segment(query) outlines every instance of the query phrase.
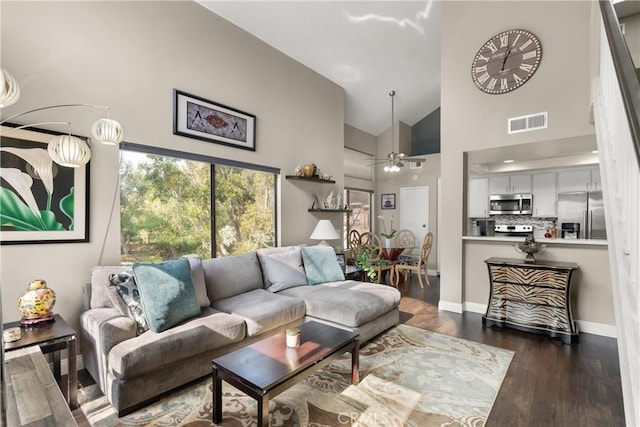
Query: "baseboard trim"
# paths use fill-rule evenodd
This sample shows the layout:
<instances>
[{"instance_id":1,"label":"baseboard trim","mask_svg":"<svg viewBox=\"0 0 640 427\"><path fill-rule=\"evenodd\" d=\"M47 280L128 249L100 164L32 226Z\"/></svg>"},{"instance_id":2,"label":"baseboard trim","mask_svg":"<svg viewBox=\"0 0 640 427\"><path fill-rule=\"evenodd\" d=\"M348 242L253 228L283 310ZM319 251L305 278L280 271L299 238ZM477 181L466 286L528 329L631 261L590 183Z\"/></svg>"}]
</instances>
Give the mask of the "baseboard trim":
<instances>
[{"instance_id":1,"label":"baseboard trim","mask_svg":"<svg viewBox=\"0 0 640 427\"><path fill-rule=\"evenodd\" d=\"M463 313L463 305L459 303L456 303L440 300L438 304L438 309L441 310L453 312L458 313Z\"/></svg>"},{"instance_id":2,"label":"baseboard trim","mask_svg":"<svg viewBox=\"0 0 640 427\"><path fill-rule=\"evenodd\" d=\"M467 311L481 314L485 314L487 306L484 304L475 303L471 302L465 302L464 305L464 310Z\"/></svg>"},{"instance_id":3,"label":"baseboard trim","mask_svg":"<svg viewBox=\"0 0 640 427\"><path fill-rule=\"evenodd\" d=\"M575 320L578 327L578 331L581 332L588 333L596 335L608 337L617 339L617 330L615 325L609 325L603 324L580 320Z\"/></svg>"},{"instance_id":4,"label":"baseboard trim","mask_svg":"<svg viewBox=\"0 0 640 427\"><path fill-rule=\"evenodd\" d=\"M587 333L602 336L613 338L617 338L617 333L615 325L610 325L580 320L575 320L579 332ZM441 310L455 312L457 313L470 312L481 314L485 314L487 306L484 304L476 303L467 301L462 304L448 302L441 300L437 307Z\"/></svg>"}]
</instances>

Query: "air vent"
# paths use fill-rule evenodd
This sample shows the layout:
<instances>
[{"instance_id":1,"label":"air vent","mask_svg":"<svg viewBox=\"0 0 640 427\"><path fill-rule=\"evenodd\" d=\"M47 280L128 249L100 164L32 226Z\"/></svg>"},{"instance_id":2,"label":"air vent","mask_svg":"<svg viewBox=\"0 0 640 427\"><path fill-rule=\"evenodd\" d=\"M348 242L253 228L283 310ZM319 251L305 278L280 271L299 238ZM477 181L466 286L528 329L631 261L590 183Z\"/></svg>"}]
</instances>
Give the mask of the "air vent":
<instances>
[{"instance_id":1,"label":"air vent","mask_svg":"<svg viewBox=\"0 0 640 427\"><path fill-rule=\"evenodd\" d=\"M410 163L409 161L410 167L410 169L421 169L422 167L423 162L419 161L415 162L411 161Z\"/></svg>"},{"instance_id":2,"label":"air vent","mask_svg":"<svg viewBox=\"0 0 640 427\"><path fill-rule=\"evenodd\" d=\"M548 114L549 113L545 112L529 115L511 118L508 119L508 134L518 133L523 132L547 128L548 126Z\"/></svg>"}]
</instances>

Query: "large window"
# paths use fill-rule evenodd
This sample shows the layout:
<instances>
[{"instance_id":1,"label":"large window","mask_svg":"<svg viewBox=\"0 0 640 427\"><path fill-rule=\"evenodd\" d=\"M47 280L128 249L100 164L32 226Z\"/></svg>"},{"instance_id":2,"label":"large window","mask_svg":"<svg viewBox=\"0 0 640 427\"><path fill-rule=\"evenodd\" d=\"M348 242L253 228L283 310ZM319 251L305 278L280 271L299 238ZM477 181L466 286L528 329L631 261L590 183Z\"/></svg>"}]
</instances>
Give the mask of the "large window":
<instances>
[{"instance_id":1,"label":"large window","mask_svg":"<svg viewBox=\"0 0 640 427\"><path fill-rule=\"evenodd\" d=\"M204 258L237 254L276 244L275 184L277 171L262 167L251 168L252 165L237 164L227 161L221 164L214 158L190 155L182 157L179 153L172 152L168 155L157 149L150 154L126 149L121 152L120 181L121 220L121 259L125 262L149 262L173 259L186 254L197 254Z\"/></svg>"},{"instance_id":2,"label":"large window","mask_svg":"<svg viewBox=\"0 0 640 427\"><path fill-rule=\"evenodd\" d=\"M345 236L348 236L351 230L356 230L361 234L371 231L371 199L372 193L368 191L349 189L345 189L345 200L347 201L350 211L347 215L348 218ZM344 247L347 247L347 241Z\"/></svg>"}]
</instances>

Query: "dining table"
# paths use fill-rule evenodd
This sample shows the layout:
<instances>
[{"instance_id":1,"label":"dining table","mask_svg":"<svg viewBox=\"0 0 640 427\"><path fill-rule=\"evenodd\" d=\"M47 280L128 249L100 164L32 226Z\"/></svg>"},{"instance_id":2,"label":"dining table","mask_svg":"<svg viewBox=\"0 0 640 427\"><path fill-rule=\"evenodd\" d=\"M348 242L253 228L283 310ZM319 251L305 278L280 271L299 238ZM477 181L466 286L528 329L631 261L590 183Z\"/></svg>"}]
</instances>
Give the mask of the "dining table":
<instances>
[{"instance_id":1,"label":"dining table","mask_svg":"<svg viewBox=\"0 0 640 427\"><path fill-rule=\"evenodd\" d=\"M396 261L399 256L404 252L406 248L402 247L391 247L387 248L383 247L382 249L381 247L381 255L388 261Z\"/></svg>"}]
</instances>

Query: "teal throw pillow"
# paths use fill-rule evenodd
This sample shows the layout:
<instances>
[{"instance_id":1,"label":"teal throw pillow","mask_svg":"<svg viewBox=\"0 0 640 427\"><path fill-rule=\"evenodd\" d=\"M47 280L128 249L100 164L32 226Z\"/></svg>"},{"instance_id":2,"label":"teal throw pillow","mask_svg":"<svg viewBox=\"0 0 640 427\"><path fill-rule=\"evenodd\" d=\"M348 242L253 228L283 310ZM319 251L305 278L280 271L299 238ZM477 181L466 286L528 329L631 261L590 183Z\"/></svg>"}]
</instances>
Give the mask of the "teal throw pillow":
<instances>
[{"instance_id":1,"label":"teal throw pillow","mask_svg":"<svg viewBox=\"0 0 640 427\"><path fill-rule=\"evenodd\" d=\"M331 246L311 246L307 247L302 247L301 250L307 280L309 285L313 285L330 282L341 281L345 280L344 274L337 260L336 254L334 250Z\"/></svg>"},{"instance_id":2,"label":"teal throw pillow","mask_svg":"<svg viewBox=\"0 0 640 427\"><path fill-rule=\"evenodd\" d=\"M193 281L189 261L185 258L158 263L136 263L132 267L149 327L153 332L161 332L200 314L200 309Z\"/></svg>"},{"instance_id":3,"label":"teal throw pillow","mask_svg":"<svg viewBox=\"0 0 640 427\"><path fill-rule=\"evenodd\" d=\"M142 304L140 298L139 292L133 275L127 272L123 272L118 274L113 273L109 275L109 281L114 285L119 296L126 305L128 309L128 315L136 321L137 327L137 336L145 332L149 329Z\"/></svg>"}]
</instances>

